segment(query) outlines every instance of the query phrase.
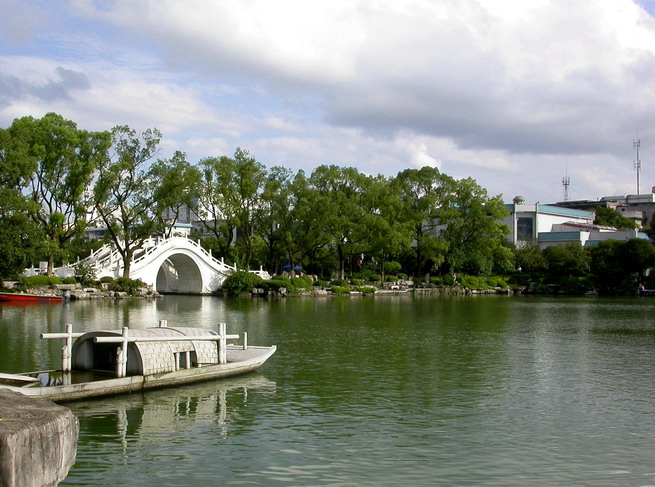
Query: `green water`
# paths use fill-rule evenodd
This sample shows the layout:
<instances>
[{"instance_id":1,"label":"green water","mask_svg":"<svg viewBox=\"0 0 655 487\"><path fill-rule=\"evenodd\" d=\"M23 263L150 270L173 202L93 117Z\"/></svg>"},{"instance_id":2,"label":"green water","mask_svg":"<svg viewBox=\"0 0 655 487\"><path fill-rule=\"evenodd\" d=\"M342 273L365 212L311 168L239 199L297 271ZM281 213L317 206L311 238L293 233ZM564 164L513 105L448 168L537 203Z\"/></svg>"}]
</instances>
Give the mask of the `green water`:
<instances>
[{"instance_id":1,"label":"green water","mask_svg":"<svg viewBox=\"0 0 655 487\"><path fill-rule=\"evenodd\" d=\"M155 301L75 302L62 305L0 306L0 371L15 372L45 368L58 361L60 343L38 341L38 333L61 331L68 322L77 330L150 326L165 318L172 325L215 327L224 320L230 332L248 331L250 344L278 344L278 353L258 372L241 378L70 405L81 422L77 461L63 485L126 486L437 486L655 486L655 391L653 377L655 362L655 300L558 299L494 296L440 298L403 296L269 300L169 296Z\"/></svg>"}]
</instances>

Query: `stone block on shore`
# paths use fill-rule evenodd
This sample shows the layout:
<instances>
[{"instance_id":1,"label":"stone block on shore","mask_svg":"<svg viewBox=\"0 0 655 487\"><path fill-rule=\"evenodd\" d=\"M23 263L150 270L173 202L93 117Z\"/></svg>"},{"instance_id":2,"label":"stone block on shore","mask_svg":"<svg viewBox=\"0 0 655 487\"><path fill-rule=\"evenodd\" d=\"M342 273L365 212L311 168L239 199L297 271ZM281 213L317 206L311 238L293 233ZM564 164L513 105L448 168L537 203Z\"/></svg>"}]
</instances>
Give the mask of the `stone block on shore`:
<instances>
[{"instance_id":1,"label":"stone block on shore","mask_svg":"<svg viewBox=\"0 0 655 487\"><path fill-rule=\"evenodd\" d=\"M71 410L46 400L27 397L19 393L10 391L0 391L0 487L46 487L55 486L64 480L75 461L79 424Z\"/></svg>"}]
</instances>

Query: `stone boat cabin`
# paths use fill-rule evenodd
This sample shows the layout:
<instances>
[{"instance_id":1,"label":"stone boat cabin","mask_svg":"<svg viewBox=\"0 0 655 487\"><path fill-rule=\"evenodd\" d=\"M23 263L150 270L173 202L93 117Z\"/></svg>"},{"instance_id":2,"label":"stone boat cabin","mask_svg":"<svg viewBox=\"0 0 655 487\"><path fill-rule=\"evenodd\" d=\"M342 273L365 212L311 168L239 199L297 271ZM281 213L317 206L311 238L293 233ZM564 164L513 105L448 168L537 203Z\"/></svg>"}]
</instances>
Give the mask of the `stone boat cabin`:
<instances>
[{"instance_id":1,"label":"stone boat cabin","mask_svg":"<svg viewBox=\"0 0 655 487\"><path fill-rule=\"evenodd\" d=\"M159 327L144 329L130 329L127 345L127 362L124 369L127 376L140 375L150 375L175 371L181 369L219 363L219 334L215 331L199 328L179 328ZM122 349L125 342L121 342L122 335L121 331L95 331L85 333L76 340L72 348L72 369L115 373ZM115 337L116 341L111 343L97 342L96 337ZM201 340L193 340L198 337L205 337ZM183 336L188 336L190 340L185 340ZM168 336L172 340L165 340Z\"/></svg>"}]
</instances>

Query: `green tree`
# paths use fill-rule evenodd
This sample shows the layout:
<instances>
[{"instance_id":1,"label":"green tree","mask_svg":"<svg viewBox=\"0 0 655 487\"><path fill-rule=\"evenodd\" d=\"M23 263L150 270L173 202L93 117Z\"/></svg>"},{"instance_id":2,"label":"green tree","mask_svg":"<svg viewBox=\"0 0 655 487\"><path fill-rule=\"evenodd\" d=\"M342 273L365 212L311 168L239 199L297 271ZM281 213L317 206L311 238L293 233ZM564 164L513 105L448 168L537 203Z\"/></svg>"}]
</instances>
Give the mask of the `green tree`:
<instances>
[{"instance_id":1,"label":"green tree","mask_svg":"<svg viewBox=\"0 0 655 487\"><path fill-rule=\"evenodd\" d=\"M550 275L559 277L568 276L575 276L580 277L585 275L589 272L590 266L590 259L588 251L578 243L563 244L565 245L550 246L543 250L543 254Z\"/></svg>"},{"instance_id":2,"label":"green tree","mask_svg":"<svg viewBox=\"0 0 655 487\"><path fill-rule=\"evenodd\" d=\"M223 257L230 257L231 248L235 241L235 234L238 229L245 257L239 263L245 267L249 267L252 254L252 238L260 196L265 180L264 166L249 155L247 151L237 148L233 159L224 156L206 158L200 162L203 175L197 212L206 229L216 238Z\"/></svg>"},{"instance_id":3,"label":"green tree","mask_svg":"<svg viewBox=\"0 0 655 487\"><path fill-rule=\"evenodd\" d=\"M19 133L19 127L13 127L12 131L5 129L0 129L0 256L0 276L13 278L21 274L25 269L37 260L42 252L39 244L46 240L42 230L28 215L38 212L38 207L35 203L24 196L22 191L27 185L36 167L34 160L28 155L29 147L28 143L29 133Z\"/></svg>"},{"instance_id":4,"label":"green tree","mask_svg":"<svg viewBox=\"0 0 655 487\"><path fill-rule=\"evenodd\" d=\"M434 269L443 263L447 244L441 237L438 230L439 224L440 210L446 202L453 180L447 176L440 173L438 169L431 167L425 166L420 169L408 169L399 173L394 180L393 184L398 186L399 196L402 206L402 217L412 228L412 235L415 254L415 270L417 276L427 271Z\"/></svg>"},{"instance_id":5,"label":"green tree","mask_svg":"<svg viewBox=\"0 0 655 487\"><path fill-rule=\"evenodd\" d=\"M28 215L32 212L29 208L30 202L14 194L9 195L6 188L0 188L0 256L0 276L14 278L21 274L25 269L37 261L44 250L42 245L44 238L42 229Z\"/></svg>"},{"instance_id":6,"label":"green tree","mask_svg":"<svg viewBox=\"0 0 655 487\"><path fill-rule=\"evenodd\" d=\"M636 276L638 285L643 282L643 278L647 270L652 269L655 265L655 248L652 243L647 240L634 238L626 241L623 247L622 261L627 272Z\"/></svg>"},{"instance_id":7,"label":"green tree","mask_svg":"<svg viewBox=\"0 0 655 487\"><path fill-rule=\"evenodd\" d=\"M650 242L642 239L631 239L625 242L616 240L609 240L601 242L590 249L592 278L598 292L605 295L634 294L642 281L645 271L655 265L655 250Z\"/></svg>"},{"instance_id":8,"label":"green tree","mask_svg":"<svg viewBox=\"0 0 655 487\"><path fill-rule=\"evenodd\" d=\"M147 163L156 155L161 138L160 132L156 129L148 129L139 135L127 126L117 126L112 131L112 156L103 160L98 166L94 191L94 205L97 213L104 223L109 238L121 256L123 263L123 278L129 278L131 262L135 252L143 247L144 242L160 228L159 208L155 199L156 188L160 185L162 174L158 172L154 173L147 168Z\"/></svg>"},{"instance_id":9,"label":"green tree","mask_svg":"<svg viewBox=\"0 0 655 487\"><path fill-rule=\"evenodd\" d=\"M233 216L242 241L245 254L243 261L245 270L250 268L253 246L253 236L255 229L255 225L266 174L264 166L253 157L247 151L237 148L234 155L234 168L233 179L227 188L226 199L230 212Z\"/></svg>"},{"instance_id":10,"label":"green tree","mask_svg":"<svg viewBox=\"0 0 655 487\"><path fill-rule=\"evenodd\" d=\"M157 205L156 215L158 216L164 237L168 238L172 236L175 226L180 219L182 208L190 209L194 207L198 197L201 178L201 172L186 160L186 154L176 150L172 158L157 161L149 171L153 179L160 182L154 189L154 200Z\"/></svg>"},{"instance_id":11,"label":"green tree","mask_svg":"<svg viewBox=\"0 0 655 487\"><path fill-rule=\"evenodd\" d=\"M8 130L11 136L24 141L14 159L25 158L22 165L33 167L33 172L25 193L35 203L31 207L30 216L43 230L45 237L44 250L48 263L48 275L52 275L55 258L65 257L67 247L72 239L84 232L88 201L85 195L85 191L90 183L93 171L97 165L106 155L109 144L109 134L105 132L94 133L78 129L75 123L65 119L56 113L49 113L40 119L25 117L15 120Z\"/></svg>"},{"instance_id":12,"label":"green tree","mask_svg":"<svg viewBox=\"0 0 655 487\"><path fill-rule=\"evenodd\" d=\"M327 226L327 221L330 217L329 213L324 205L326 200L324 196L312 186L304 171L300 170L294 175L292 180L284 185L274 208L277 227L278 237L284 250L286 260L293 275L296 264L309 265L308 271L322 273L324 262L322 254L329 244L329 239L324 230Z\"/></svg>"},{"instance_id":13,"label":"green tree","mask_svg":"<svg viewBox=\"0 0 655 487\"><path fill-rule=\"evenodd\" d=\"M316 198L315 203L319 205L325 215L323 219L323 229L327 245L336 250L340 278L345 279L345 267L346 259L362 252L366 244L370 228L381 223L379 216L374 211L375 204L371 205L372 199L367 199L367 195L373 192L372 185L374 180L351 167L343 168L334 165L328 166L324 165L316 168L310 178L310 185L314 189Z\"/></svg>"},{"instance_id":14,"label":"green tree","mask_svg":"<svg viewBox=\"0 0 655 487\"><path fill-rule=\"evenodd\" d=\"M473 274L483 274L491 272L494 266L494 257L508 254L500 249L506 240L505 235L510 231L502 222L509 214L500 196L489 198L486 190L478 185L472 178L467 178L452 183L447 205L443 205L439 214L439 223L446 226L441 232L441 237L449 244L445 259L451 270L458 272L463 271Z\"/></svg>"},{"instance_id":15,"label":"green tree","mask_svg":"<svg viewBox=\"0 0 655 487\"><path fill-rule=\"evenodd\" d=\"M595 216L594 223L598 225L613 227L622 230L630 230L638 228L639 224L633 220L625 217L615 209L607 207L597 206L595 209Z\"/></svg>"},{"instance_id":16,"label":"green tree","mask_svg":"<svg viewBox=\"0 0 655 487\"><path fill-rule=\"evenodd\" d=\"M542 251L535 241L524 242L521 247L515 249L514 251L517 269L523 272L533 273L545 271L548 267L548 263L545 258Z\"/></svg>"},{"instance_id":17,"label":"green tree","mask_svg":"<svg viewBox=\"0 0 655 487\"><path fill-rule=\"evenodd\" d=\"M371 184L366 193L367 206L369 211L363 230L366 236L366 253L371 255L380 265L381 280L385 280L387 271L394 272L394 271L386 268L396 257L411 248L413 232L413 225L404 218L403 206L398 185L394 185L392 180L379 176L371 180ZM401 269L397 268L395 273Z\"/></svg>"},{"instance_id":18,"label":"green tree","mask_svg":"<svg viewBox=\"0 0 655 487\"><path fill-rule=\"evenodd\" d=\"M291 170L280 166L274 166L267 173L260 201L260 211L256 212L257 219L256 230L266 247L266 269L272 274L283 264L281 260L282 256L289 251L289 247L286 236L293 219L292 215L295 204L292 186L294 175ZM291 249L291 257L288 257L289 261L294 261L295 250Z\"/></svg>"},{"instance_id":19,"label":"green tree","mask_svg":"<svg viewBox=\"0 0 655 487\"><path fill-rule=\"evenodd\" d=\"M225 156L204 158L200 162L202 178L200 182L198 203L194 209L202 226L209 237L204 239L203 244L216 251L220 257L231 260L230 251L236 234L236 225L233 219L228 218L224 211L226 204L222 190L222 187L226 186L231 176L231 160Z\"/></svg>"}]
</instances>

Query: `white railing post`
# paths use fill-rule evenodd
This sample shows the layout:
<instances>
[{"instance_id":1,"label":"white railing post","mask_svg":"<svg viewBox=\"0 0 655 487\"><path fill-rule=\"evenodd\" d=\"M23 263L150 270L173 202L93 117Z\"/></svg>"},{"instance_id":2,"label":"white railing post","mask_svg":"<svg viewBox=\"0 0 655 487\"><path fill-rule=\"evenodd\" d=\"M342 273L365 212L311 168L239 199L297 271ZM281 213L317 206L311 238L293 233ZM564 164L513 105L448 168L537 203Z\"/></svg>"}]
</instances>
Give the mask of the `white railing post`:
<instances>
[{"instance_id":1,"label":"white railing post","mask_svg":"<svg viewBox=\"0 0 655 487\"><path fill-rule=\"evenodd\" d=\"M243 332L243 350L247 350L248 348L248 336L247 332Z\"/></svg>"},{"instance_id":2,"label":"white railing post","mask_svg":"<svg viewBox=\"0 0 655 487\"><path fill-rule=\"evenodd\" d=\"M66 332L62 333L44 333L40 334L40 338L45 339L64 339L65 343L62 348L61 353L62 363L61 367L63 372L70 372L72 369L72 339L81 336L83 333L73 333L72 328L72 324L66 324Z\"/></svg>"},{"instance_id":3,"label":"white railing post","mask_svg":"<svg viewBox=\"0 0 655 487\"><path fill-rule=\"evenodd\" d=\"M116 371L117 377L121 378L126 376L127 362L128 337L129 333L128 327L123 327L121 344L117 348Z\"/></svg>"},{"instance_id":4,"label":"white railing post","mask_svg":"<svg viewBox=\"0 0 655 487\"><path fill-rule=\"evenodd\" d=\"M66 324L66 333L65 344L62 348L62 372L70 372L72 367L72 324Z\"/></svg>"},{"instance_id":5,"label":"white railing post","mask_svg":"<svg viewBox=\"0 0 655 487\"><path fill-rule=\"evenodd\" d=\"M219 323L219 335L220 337L218 341L218 352L219 364L225 364L227 361L227 352L226 327L226 323Z\"/></svg>"}]
</instances>

